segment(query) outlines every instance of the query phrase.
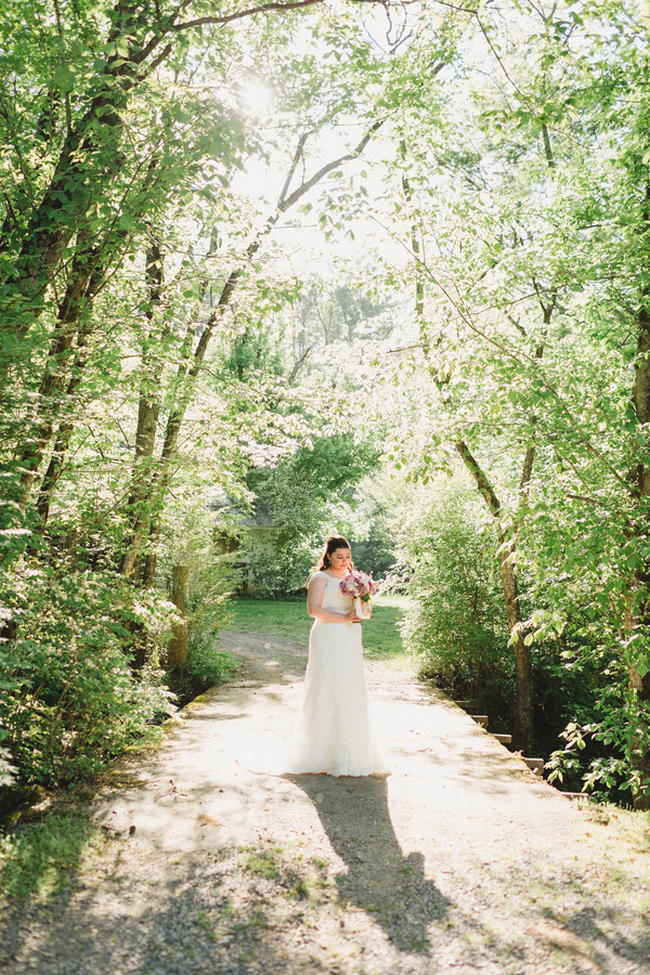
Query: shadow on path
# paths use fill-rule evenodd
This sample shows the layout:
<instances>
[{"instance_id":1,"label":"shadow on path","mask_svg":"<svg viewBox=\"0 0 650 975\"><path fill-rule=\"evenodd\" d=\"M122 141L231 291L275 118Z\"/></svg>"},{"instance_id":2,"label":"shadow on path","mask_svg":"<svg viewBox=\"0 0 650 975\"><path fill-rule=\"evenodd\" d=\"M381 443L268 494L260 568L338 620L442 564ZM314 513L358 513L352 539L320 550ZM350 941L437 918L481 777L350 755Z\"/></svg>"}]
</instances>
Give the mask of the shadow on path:
<instances>
[{"instance_id":1,"label":"shadow on path","mask_svg":"<svg viewBox=\"0 0 650 975\"><path fill-rule=\"evenodd\" d=\"M401 951L430 953L427 929L430 922L441 920L453 905L424 874L424 858L421 853L413 852L405 856L396 837L388 808L386 779L371 777L332 777L325 775L286 775L285 777L304 792L314 804L331 846L347 867L347 872L339 874L336 879L340 900L356 905L372 916L385 932L390 941Z\"/></svg>"}]
</instances>

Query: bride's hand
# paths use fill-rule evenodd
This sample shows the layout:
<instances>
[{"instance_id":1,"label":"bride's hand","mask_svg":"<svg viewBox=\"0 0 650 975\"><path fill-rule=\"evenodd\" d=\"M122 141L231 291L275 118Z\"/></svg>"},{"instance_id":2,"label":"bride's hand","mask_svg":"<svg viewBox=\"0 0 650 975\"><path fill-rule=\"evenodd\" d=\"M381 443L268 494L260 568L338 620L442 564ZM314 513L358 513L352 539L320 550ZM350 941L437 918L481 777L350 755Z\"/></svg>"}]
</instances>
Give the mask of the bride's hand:
<instances>
[{"instance_id":1,"label":"bride's hand","mask_svg":"<svg viewBox=\"0 0 650 975\"><path fill-rule=\"evenodd\" d=\"M361 620L361 619L352 609L347 615L347 620L354 623L362 621Z\"/></svg>"}]
</instances>

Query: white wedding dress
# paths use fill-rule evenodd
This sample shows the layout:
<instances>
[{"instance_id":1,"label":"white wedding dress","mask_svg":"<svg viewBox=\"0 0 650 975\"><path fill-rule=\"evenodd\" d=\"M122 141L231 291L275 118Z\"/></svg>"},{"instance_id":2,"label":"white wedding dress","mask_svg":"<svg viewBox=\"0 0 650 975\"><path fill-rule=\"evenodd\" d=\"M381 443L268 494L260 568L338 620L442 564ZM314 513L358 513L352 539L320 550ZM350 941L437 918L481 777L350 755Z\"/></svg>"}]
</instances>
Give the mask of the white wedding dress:
<instances>
[{"instance_id":1,"label":"white wedding dress","mask_svg":"<svg viewBox=\"0 0 650 975\"><path fill-rule=\"evenodd\" d=\"M295 774L324 772L336 776L363 776L386 771L368 716L368 701L362 652L362 624L349 622L325 622L315 618L310 634L308 663L304 683L302 712L290 754L287 771ZM352 597L342 593L339 587L340 579L319 571L315 576L324 576L327 580L321 608L344 615L354 607Z\"/></svg>"}]
</instances>

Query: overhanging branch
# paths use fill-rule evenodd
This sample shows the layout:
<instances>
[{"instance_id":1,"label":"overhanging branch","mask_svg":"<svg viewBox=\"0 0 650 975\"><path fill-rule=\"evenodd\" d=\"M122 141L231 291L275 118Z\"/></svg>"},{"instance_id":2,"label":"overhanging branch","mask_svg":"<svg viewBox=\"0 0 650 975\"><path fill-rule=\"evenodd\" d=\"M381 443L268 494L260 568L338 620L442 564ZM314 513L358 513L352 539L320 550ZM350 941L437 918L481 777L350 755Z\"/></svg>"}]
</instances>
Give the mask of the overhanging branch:
<instances>
[{"instance_id":1,"label":"overhanging branch","mask_svg":"<svg viewBox=\"0 0 650 975\"><path fill-rule=\"evenodd\" d=\"M272 1L223 15L207 15L173 25L170 29L176 32L200 26L225 24L239 19L259 13L278 12L323 5L326 0L292 0L284 3ZM359 4L405 7L421 1L419 0L398 0L394 3L389 0L348 0L352 3ZM184 9L190 4L182 4ZM475 13L474 9L467 11ZM465 10L459 7L454 9ZM442 4L446 6L452 6L449 4Z\"/></svg>"},{"instance_id":2,"label":"overhanging branch","mask_svg":"<svg viewBox=\"0 0 650 975\"><path fill-rule=\"evenodd\" d=\"M288 209L326 175L342 164L358 157L363 151L375 132L383 125L387 117L375 121L354 149L322 167L311 177L303 182L292 194L281 202L278 207L281 213Z\"/></svg>"}]
</instances>

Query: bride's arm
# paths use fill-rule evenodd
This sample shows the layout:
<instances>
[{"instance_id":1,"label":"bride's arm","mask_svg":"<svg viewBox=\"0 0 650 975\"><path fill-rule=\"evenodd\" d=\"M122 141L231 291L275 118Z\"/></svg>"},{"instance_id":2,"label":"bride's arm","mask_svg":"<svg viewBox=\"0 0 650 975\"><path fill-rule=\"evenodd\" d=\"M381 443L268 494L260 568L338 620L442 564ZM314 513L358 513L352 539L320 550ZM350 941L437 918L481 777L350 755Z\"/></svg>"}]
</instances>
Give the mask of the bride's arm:
<instances>
[{"instance_id":1,"label":"bride's arm","mask_svg":"<svg viewBox=\"0 0 650 975\"><path fill-rule=\"evenodd\" d=\"M356 615L352 612L343 614L335 613L322 607L323 599L327 583L327 579L316 576L310 582L308 587L307 608L307 612L310 617L326 622L335 622L352 621L357 619Z\"/></svg>"}]
</instances>

